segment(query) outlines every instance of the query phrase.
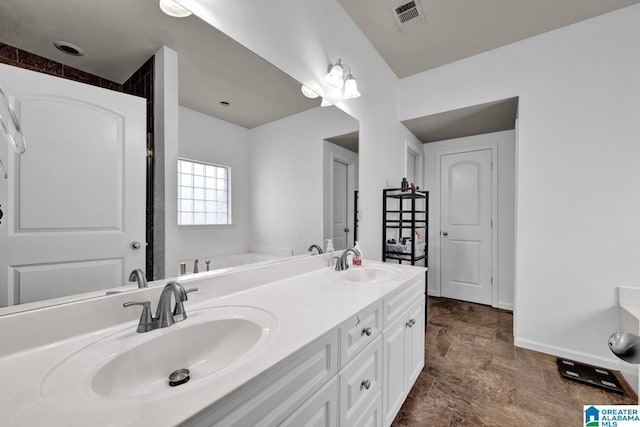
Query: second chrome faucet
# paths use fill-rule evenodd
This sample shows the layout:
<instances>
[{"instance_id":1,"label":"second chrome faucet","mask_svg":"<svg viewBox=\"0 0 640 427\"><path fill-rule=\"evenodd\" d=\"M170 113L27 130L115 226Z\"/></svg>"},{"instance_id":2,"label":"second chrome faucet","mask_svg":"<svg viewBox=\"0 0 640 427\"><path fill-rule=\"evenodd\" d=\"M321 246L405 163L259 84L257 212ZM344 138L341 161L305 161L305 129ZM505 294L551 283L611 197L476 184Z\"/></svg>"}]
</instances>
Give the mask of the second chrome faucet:
<instances>
[{"instance_id":1,"label":"second chrome faucet","mask_svg":"<svg viewBox=\"0 0 640 427\"><path fill-rule=\"evenodd\" d=\"M140 305L143 307L137 330L138 333L144 333L156 329L168 327L179 321L185 320L187 316L183 303L188 300L187 294L198 290L198 288L193 288L186 290L179 282L171 281L164 286L160 296L155 316L151 316L150 301L136 302L125 302L122 307L127 307L136 305ZM172 310L171 306L172 294L176 302Z\"/></svg>"}]
</instances>

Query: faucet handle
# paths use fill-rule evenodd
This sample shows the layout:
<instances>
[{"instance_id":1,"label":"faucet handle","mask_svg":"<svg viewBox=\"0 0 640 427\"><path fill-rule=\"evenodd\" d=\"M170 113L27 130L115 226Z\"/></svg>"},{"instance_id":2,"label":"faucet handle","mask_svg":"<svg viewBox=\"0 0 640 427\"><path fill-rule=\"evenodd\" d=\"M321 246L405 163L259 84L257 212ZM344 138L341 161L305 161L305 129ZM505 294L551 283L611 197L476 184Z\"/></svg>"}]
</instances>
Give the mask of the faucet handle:
<instances>
[{"instance_id":1,"label":"faucet handle","mask_svg":"<svg viewBox=\"0 0 640 427\"><path fill-rule=\"evenodd\" d=\"M154 321L151 314L150 301L145 301L141 302L127 302L123 303L123 307L128 307L132 306L139 305L143 307L137 330L137 332L146 332L150 330L153 322Z\"/></svg>"},{"instance_id":2,"label":"faucet handle","mask_svg":"<svg viewBox=\"0 0 640 427\"><path fill-rule=\"evenodd\" d=\"M182 301L177 300L175 305L174 308L173 313L174 319L177 323L177 321L185 320L187 317L186 312L184 308L183 301ZM191 288L185 291L185 296L189 293L198 291L198 288Z\"/></svg>"}]
</instances>

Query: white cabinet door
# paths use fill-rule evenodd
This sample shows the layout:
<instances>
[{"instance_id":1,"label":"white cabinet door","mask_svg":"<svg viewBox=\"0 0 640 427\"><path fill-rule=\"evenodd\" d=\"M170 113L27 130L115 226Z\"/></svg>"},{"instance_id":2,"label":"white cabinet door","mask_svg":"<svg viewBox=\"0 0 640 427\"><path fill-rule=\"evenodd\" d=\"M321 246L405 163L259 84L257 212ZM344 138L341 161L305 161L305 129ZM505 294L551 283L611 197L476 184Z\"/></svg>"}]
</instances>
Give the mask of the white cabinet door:
<instances>
[{"instance_id":1,"label":"white cabinet door","mask_svg":"<svg viewBox=\"0 0 640 427\"><path fill-rule=\"evenodd\" d=\"M413 325L407 329L408 340L406 340L407 346L407 388L411 388L418 377L424 366L424 339L425 331L424 327L425 317L425 301L424 297L420 302L412 306L409 310L409 321Z\"/></svg>"},{"instance_id":2,"label":"white cabinet door","mask_svg":"<svg viewBox=\"0 0 640 427\"><path fill-rule=\"evenodd\" d=\"M407 321L406 316L402 316L389 326L383 333L384 357L384 376L383 401L384 425L390 425L404 401L406 392L406 383L407 373L406 362L407 333L405 332Z\"/></svg>"},{"instance_id":3,"label":"white cabinet door","mask_svg":"<svg viewBox=\"0 0 640 427\"><path fill-rule=\"evenodd\" d=\"M308 400L283 422L279 427L336 427L338 424L338 381L335 376L313 396Z\"/></svg>"},{"instance_id":4,"label":"white cabinet door","mask_svg":"<svg viewBox=\"0 0 640 427\"><path fill-rule=\"evenodd\" d=\"M338 374L340 389L340 426L355 426L357 421L361 419L364 413L369 413L373 401L379 401L382 387L382 375L383 369L382 364L383 354L382 341L379 335L372 343L363 350Z\"/></svg>"},{"instance_id":5,"label":"white cabinet door","mask_svg":"<svg viewBox=\"0 0 640 427\"><path fill-rule=\"evenodd\" d=\"M0 64L0 81L11 98L21 122L28 150L22 155L14 154L0 137L0 157L10 173L7 180L0 179L0 203L5 214L0 225L0 306L36 301L127 284L128 273L135 268L145 268L146 103L144 99L35 72ZM138 249L131 248L132 241L141 243Z\"/></svg>"}]
</instances>

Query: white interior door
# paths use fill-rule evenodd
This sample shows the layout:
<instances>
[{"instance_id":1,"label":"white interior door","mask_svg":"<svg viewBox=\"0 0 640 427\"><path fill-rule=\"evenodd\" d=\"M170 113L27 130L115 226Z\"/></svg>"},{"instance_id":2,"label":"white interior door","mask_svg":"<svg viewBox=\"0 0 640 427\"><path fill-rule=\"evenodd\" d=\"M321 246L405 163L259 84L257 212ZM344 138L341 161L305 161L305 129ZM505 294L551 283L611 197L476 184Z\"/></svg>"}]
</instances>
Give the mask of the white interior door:
<instances>
[{"instance_id":1,"label":"white interior door","mask_svg":"<svg viewBox=\"0 0 640 427\"><path fill-rule=\"evenodd\" d=\"M0 203L5 214L0 225L0 306L36 301L107 288L125 284L129 271L145 266L145 103L143 99L63 79L0 64L0 82L11 96L22 125L27 144L27 152L19 156L2 144L0 154L9 170L8 180L0 180ZM132 241L140 244L138 249L132 248Z\"/></svg>"},{"instance_id":2,"label":"white interior door","mask_svg":"<svg viewBox=\"0 0 640 427\"><path fill-rule=\"evenodd\" d=\"M490 149L443 155L440 159L441 163L441 275L441 295L445 297L490 305L492 300L491 278L492 258L492 173L491 169L492 153Z\"/></svg>"},{"instance_id":3,"label":"white interior door","mask_svg":"<svg viewBox=\"0 0 640 427\"><path fill-rule=\"evenodd\" d=\"M332 203L333 218L332 229L332 237L335 250L342 250L347 248L349 228L348 223L348 203L347 199L348 195L348 165L334 158L333 163L333 180Z\"/></svg>"},{"instance_id":4,"label":"white interior door","mask_svg":"<svg viewBox=\"0 0 640 427\"><path fill-rule=\"evenodd\" d=\"M408 182L411 183L416 183L416 160L417 158L415 154L414 154L410 151L407 152L406 177Z\"/></svg>"}]
</instances>

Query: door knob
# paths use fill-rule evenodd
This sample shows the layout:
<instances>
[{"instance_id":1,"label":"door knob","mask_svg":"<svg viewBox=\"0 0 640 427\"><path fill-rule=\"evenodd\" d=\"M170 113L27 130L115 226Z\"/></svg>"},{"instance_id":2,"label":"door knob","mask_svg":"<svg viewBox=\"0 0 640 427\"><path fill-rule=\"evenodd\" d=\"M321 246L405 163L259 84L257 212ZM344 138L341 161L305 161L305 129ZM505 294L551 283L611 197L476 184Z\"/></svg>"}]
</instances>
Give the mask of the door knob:
<instances>
[{"instance_id":1,"label":"door knob","mask_svg":"<svg viewBox=\"0 0 640 427\"><path fill-rule=\"evenodd\" d=\"M345 229L344 227L344 232L349 232L350 230L347 226Z\"/></svg>"},{"instance_id":2,"label":"door knob","mask_svg":"<svg viewBox=\"0 0 640 427\"><path fill-rule=\"evenodd\" d=\"M134 241L132 243L131 241L130 247L133 249L139 249L141 246L140 242Z\"/></svg>"},{"instance_id":3,"label":"door knob","mask_svg":"<svg viewBox=\"0 0 640 427\"><path fill-rule=\"evenodd\" d=\"M440 233L444 236L448 236L448 232L446 231L444 231Z\"/></svg>"}]
</instances>

